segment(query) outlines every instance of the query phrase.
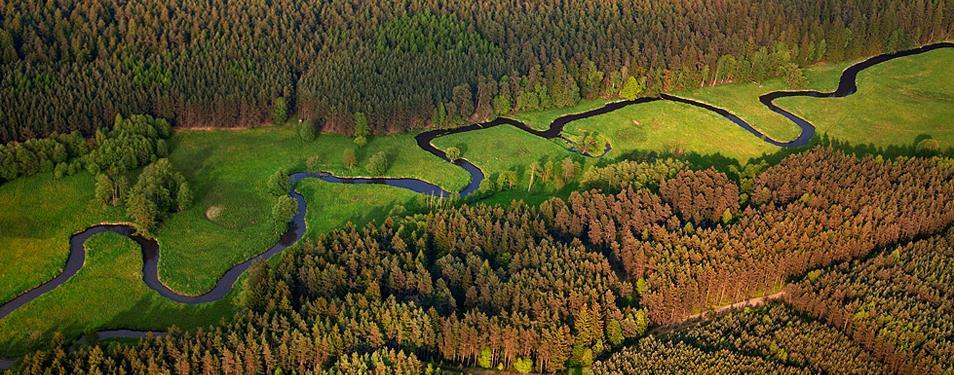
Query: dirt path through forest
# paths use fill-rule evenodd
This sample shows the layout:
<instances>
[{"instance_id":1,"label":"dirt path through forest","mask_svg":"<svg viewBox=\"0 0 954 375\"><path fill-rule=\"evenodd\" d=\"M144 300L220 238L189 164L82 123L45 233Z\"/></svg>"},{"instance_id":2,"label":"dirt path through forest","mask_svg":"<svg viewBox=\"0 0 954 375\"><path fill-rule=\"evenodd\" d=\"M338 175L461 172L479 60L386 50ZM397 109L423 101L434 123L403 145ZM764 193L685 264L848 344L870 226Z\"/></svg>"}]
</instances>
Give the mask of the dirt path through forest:
<instances>
[{"instance_id":1,"label":"dirt path through forest","mask_svg":"<svg viewBox=\"0 0 954 375\"><path fill-rule=\"evenodd\" d=\"M699 318L704 318L711 314L718 314L727 310L748 307L752 307L761 305L769 301L782 298L787 293L788 285L780 291L773 294L760 297L753 298L717 308L713 310L709 310L688 316L686 320L691 320Z\"/></svg>"}]
</instances>

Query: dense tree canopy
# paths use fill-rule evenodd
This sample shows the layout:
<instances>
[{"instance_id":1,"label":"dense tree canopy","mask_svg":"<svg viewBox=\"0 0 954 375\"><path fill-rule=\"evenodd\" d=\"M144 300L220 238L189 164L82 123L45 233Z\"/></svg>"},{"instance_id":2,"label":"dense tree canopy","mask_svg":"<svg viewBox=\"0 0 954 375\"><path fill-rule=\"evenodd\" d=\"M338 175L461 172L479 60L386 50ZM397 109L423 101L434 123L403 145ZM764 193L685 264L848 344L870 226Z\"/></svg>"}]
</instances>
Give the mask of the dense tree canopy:
<instances>
[{"instance_id":1,"label":"dense tree canopy","mask_svg":"<svg viewBox=\"0 0 954 375\"><path fill-rule=\"evenodd\" d=\"M181 126L246 126L285 119L289 110L324 123L327 129L350 133L355 113L366 113L372 133L427 125L449 125L508 112L570 105L581 97L624 96L777 76L799 81L796 67L820 61L839 61L949 37L954 23L954 2L942 0L706 1L667 0L661 1L627 0L551 2L410 0L392 1L334 0L313 2L232 0L224 2L147 1L1 0L0 15L0 143L79 131L88 137L119 113L147 113L168 119Z\"/></svg>"},{"instance_id":2,"label":"dense tree canopy","mask_svg":"<svg viewBox=\"0 0 954 375\"><path fill-rule=\"evenodd\" d=\"M869 260L852 262L829 270L817 270L795 286L787 299L795 306L840 328L889 365L889 369L909 373L949 373L954 370L954 340L954 286L951 282L954 277L954 228L945 233L884 251Z\"/></svg>"},{"instance_id":3,"label":"dense tree canopy","mask_svg":"<svg viewBox=\"0 0 954 375\"><path fill-rule=\"evenodd\" d=\"M192 194L188 184L183 175L174 169L168 159L160 159L145 167L139 176L137 181L130 189L127 195L126 202L127 213L146 231L154 229L159 222L169 214L187 209L192 203Z\"/></svg>"},{"instance_id":4,"label":"dense tree canopy","mask_svg":"<svg viewBox=\"0 0 954 375\"><path fill-rule=\"evenodd\" d=\"M630 374L651 372L668 373L758 373L773 374L789 372L799 373L866 374L889 373L881 362L848 336L829 325L800 316L791 309L779 304L773 304L766 307L734 312L662 334L663 342L653 338L642 339L633 347L625 349L595 364L594 374Z\"/></svg>"}]
</instances>

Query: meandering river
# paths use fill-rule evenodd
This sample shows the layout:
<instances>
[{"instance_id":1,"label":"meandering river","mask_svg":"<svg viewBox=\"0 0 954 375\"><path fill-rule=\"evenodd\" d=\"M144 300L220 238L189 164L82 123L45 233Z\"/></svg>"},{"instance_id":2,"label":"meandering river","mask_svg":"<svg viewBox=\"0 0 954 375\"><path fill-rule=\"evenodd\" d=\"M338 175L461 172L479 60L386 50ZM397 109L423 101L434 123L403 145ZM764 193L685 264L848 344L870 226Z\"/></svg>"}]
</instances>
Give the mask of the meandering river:
<instances>
[{"instance_id":1,"label":"meandering river","mask_svg":"<svg viewBox=\"0 0 954 375\"><path fill-rule=\"evenodd\" d=\"M307 204L303 196L294 189L302 179L315 178L331 183L350 184L381 184L409 190L426 195L446 197L452 194L433 184L414 178L359 178L339 177L323 172L314 173L299 172L289 175L293 187L288 194L298 202L298 212L276 244L226 271L211 290L199 296L184 295L169 288L158 278L159 244L154 240L137 235L134 227L124 224L105 224L92 226L71 236L69 257L61 273L54 278L0 305L0 319L33 300L65 283L82 268L85 262L85 241L97 233L112 232L129 237L140 245L143 258L143 282L162 296L181 303L194 304L216 301L226 296L232 289L237 279L255 263L269 258L301 239L305 231L305 216ZM690 105L716 113L768 143L782 147L794 147L808 145L815 133L815 127L808 121L776 105L774 100L787 97L840 98L857 93L857 77L860 72L875 65L898 58L919 54L943 48L954 48L954 43L943 42L908 50L875 56L849 67L842 73L837 89L831 92L811 91L780 91L768 93L759 97L760 102L769 109L785 117L800 128L800 135L792 140L777 140L767 136L739 117L727 110L706 103L667 94L630 100L613 102L589 111L561 116L550 123L548 129L540 130L516 120L502 117L491 121L450 129L438 129L422 132L415 137L419 148L464 169L470 176L469 184L457 193L462 197L475 192L485 177L482 170L466 159L449 160L444 152L433 145L434 139L450 135L502 126L510 126L544 139L561 138L574 149L572 141L562 136L563 128L572 121L602 115L625 107L658 101L671 101ZM127 330L99 331L100 336L111 338L144 336L148 332ZM10 363L0 360L0 368Z\"/></svg>"}]
</instances>

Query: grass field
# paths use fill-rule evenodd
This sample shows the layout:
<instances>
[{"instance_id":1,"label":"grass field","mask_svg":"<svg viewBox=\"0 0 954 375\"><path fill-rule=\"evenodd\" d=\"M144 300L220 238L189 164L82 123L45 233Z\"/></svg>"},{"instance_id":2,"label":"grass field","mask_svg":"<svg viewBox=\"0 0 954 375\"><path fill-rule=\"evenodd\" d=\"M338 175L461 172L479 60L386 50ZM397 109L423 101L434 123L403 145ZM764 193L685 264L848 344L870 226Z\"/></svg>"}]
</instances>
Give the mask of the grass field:
<instances>
[{"instance_id":1,"label":"grass field","mask_svg":"<svg viewBox=\"0 0 954 375\"><path fill-rule=\"evenodd\" d=\"M379 185L351 185L335 184L313 179L307 179L299 183L298 191L302 193L308 203L308 211L305 216L309 234L326 233L336 228L340 228L350 222L359 227L373 221L379 223L384 219L395 206L401 206L408 210L421 206L425 196L408 190Z\"/></svg>"},{"instance_id":2,"label":"grass field","mask_svg":"<svg viewBox=\"0 0 954 375\"><path fill-rule=\"evenodd\" d=\"M646 150L677 154L692 152L704 155L720 155L742 161L778 150L778 148L760 140L728 120L710 112L691 106L672 102L660 101L631 106L593 118L583 119L568 124L564 132L577 133L583 130L598 132L608 139L613 148L605 157L612 159L633 151Z\"/></svg>"},{"instance_id":3,"label":"grass field","mask_svg":"<svg viewBox=\"0 0 954 375\"><path fill-rule=\"evenodd\" d=\"M193 188L197 200L191 209L171 217L156 234L163 252L160 262L160 279L172 288L183 293L199 294L211 288L216 280L226 269L273 244L277 238L272 232L273 224L269 218L273 198L263 191L262 185L266 177L280 168L304 170L307 157L318 156L320 161L319 169L344 176L369 174L360 166L365 158L377 152L385 152L391 161L387 176L416 177L433 182L447 189L461 189L469 178L465 172L427 153L419 151L412 134L372 137L367 145L358 152L359 167L352 170L346 168L342 158L344 150L355 146L350 138L333 135L320 135L316 141L303 143L291 127L256 129L238 132L182 132L175 134L171 159L176 168L183 171ZM341 209L335 214L340 223L352 218L364 216L366 207L350 206L353 210ZM380 193L373 188L367 191L371 196Z\"/></svg>"},{"instance_id":4,"label":"grass field","mask_svg":"<svg viewBox=\"0 0 954 375\"><path fill-rule=\"evenodd\" d=\"M487 176L494 177L500 173L511 170L516 171L521 183L525 182L529 183L529 179L526 175L526 167L532 162L537 162L540 166L547 160L558 161L575 154L569 152L565 146L561 145L559 140L547 140L527 133L511 126L504 125L492 128L456 134L435 139L432 143L437 147L443 149L450 147L458 147L461 151L461 156L475 164L484 171Z\"/></svg>"},{"instance_id":5,"label":"grass field","mask_svg":"<svg viewBox=\"0 0 954 375\"><path fill-rule=\"evenodd\" d=\"M45 174L22 178L0 185L0 301L5 301L56 276L64 264L69 253L68 240L72 234L98 222L118 219L124 216L119 210L106 210L93 201L94 183L92 176L85 172L55 181L50 174Z\"/></svg>"},{"instance_id":6,"label":"grass field","mask_svg":"<svg viewBox=\"0 0 954 375\"><path fill-rule=\"evenodd\" d=\"M564 115L583 112L600 107L612 100L600 99L594 99L590 100L582 100L577 104L571 107L546 110L542 111L526 112L518 113L505 116L518 120L536 129L547 129L553 120Z\"/></svg>"},{"instance_id":7,"label":"grass field","mask_svg":"<svg viewBox=\"0 0 954 375\"><path fill-rule=\"evenodd\" d=\"M103 233L91 237L87 243L87 257L84 267L72 278L63 285L25 305L0 321L0 356L10 356L22 354L26 350L49 342L55 332L60 331L68 338L78 337L86 333L106 328L147 329L163 329L171 324L185 329L214 324L221 318L231 315L235 293L223 300L215 303L192 306L172 302L147 287L142 281L142 259L138 243L115 233Z\"/></svg>"},{"instance_id":8,"label":"grass field","mask_svg":"<svg viewBox=\"0 0 954 375\"><path fill-rule=\"evenodd\" d=\"M954 49L941 49L921 55L902 58L880 64L861 72L858 77L858 93L844 98L823 99L803 98L786 98L778 100L777 104L801 116L816 125L817 131L854 144L872 144L877 146L900 145L912 145L919 136L929 136L936 140L944 147L954 147L954 78ZM833 90L837 82L827 85L813 86L828 91Z\"/></svg>"},{"instance_id":9,"label":"grass field","mask_svg":"<svg viewBox=\"0 0 954 375\"><path fill-rule=\"evenodd\" d=\"M708 87L675 93L675 95L704 102L725 109L741 118L763 133L776 140L787 141L795 139L800 133L800 128L782 116L766 108L759 100L759 96L770 92L791 89L782 79L772 79L761 83L749 82ZM850 64L818 65L804 71L808 81L806 88L810 89L819 88L836 87L842 70Z\"/></svg>"},{"instance_id":10,"label":"grass field","mask_svg":"<svg viewBox=\"0 0 954 375\"><path fill-rule=\"evenodd\" d=\"M270 128L235 132L179 132L174 136L171 160L188 178L197 199L190 210L170 216L155 234L161 246L160 280L179 292L197 294L207 291L225 270L275 243L270 217L272 198L261 189L264 178L280 168L303 170L308 157L318 155L320 169L343 175L367 175L363 167L345 168L341 155L344 149L354 146L350 138L322 134L315 142L303 143L290 128ZM162 328L172 324L191 327L206 318L216 321L233 308L230 301L192 307L173 304L150 292L141 280L141 255L138 249L128 249L114 242L125 253L87 259L86 267L99 267L101 271L82 272L62 286L0 321L0 356L45 342L55 329L75 334L99 328ZM0 184L0 301L5 301L58 275L68 255L69 235L99 222L127 220L121 209L105 209L93 200L93 177L83 171L78 175L56 180L48 173ZM416 193L384 186L343 186L308 179L298 185L310 204L307 219L309 233L320 233L353 221L359 225L372 220L379 221L397 204L413 207ZM412 134L372 138L358 153L359 164L369 155L383 150L392 161L387 175L417 177L436 182L447 189L460 189L467 181L467 174L431 155L418 150ZM127 274L111 279L101 273L109 268ZM62 308L85 300L83 308ZM115 304L118 295L136 296ZM141 314L122 312L126 308L141 310ZM159 317L148 315L154 309Z\"/></svg>"}]
</instances>

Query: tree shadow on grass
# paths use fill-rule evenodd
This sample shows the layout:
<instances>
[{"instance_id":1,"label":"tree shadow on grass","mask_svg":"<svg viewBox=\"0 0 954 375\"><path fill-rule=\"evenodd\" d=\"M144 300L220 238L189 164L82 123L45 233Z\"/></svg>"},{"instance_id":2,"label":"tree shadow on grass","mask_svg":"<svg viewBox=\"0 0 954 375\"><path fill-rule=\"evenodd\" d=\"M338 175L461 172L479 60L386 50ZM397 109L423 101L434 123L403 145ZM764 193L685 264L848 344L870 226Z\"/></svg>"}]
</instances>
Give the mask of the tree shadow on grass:
<instances>
[{"instance_id":1,"label":"tree shadow on grass","mask_svg":"<svg viewBox=\"0 0 954 375\"><path fill-rule=\"evenodd\" d=\"M684 161L688 163L692 169L704 169L711 168L732 176L746 164L759 164L763 163L769 166L776 165L789 156L817 147L830 147L836 150L859 157L869 155L880 155L885 158L890 159L901 157L928 157L935 156L954 157L954 147L945 148L932 139L931 135L923 134L919 135L912 144L902 145L878 146L871 144L853 144L849 142L831 137L826 134L818 134L808 145L796 147L781 148L775 152L750 159L745 164L737 159L725 156L720 153L708 154L701 154L696 152L648 151L637 150L628 152L612 160L600 160L595 166L601 167L624 160L647 162L659 159L670 158Z\"/></svg>"},{"instance_id":2,"label":"tree shadow on grass","mask_svg":"<svg viewBox=\"0 0 954 375\"><path fill-rule=\"evenodd\" d=\"M154 291L140 298L127 310L117 314L101 325L91 326L83 323L83 318L78 316L73 320L57 324L42 332L31 332L21 331L22 335L14 337L4 337L0 342L0 356L9 358L18 357L33 351L51 348L55 334L60 332L65 340L64 345L68 347L75 346L80 339L80 344L94 341L95 333L103 330L124 329L150 331L164 331L174 326L188 329L213 325L231 317L234 313L238 295L237 288L224 299L211 303L195 305L184 305L165 300ZM116 298L128 298L128 296L116 296ZM82 309L78 309L77 314L81 314ZM109 291L97 291L105 294ZM241 283L241 278L236 284Z\"/></svg>"}]
</instances>

